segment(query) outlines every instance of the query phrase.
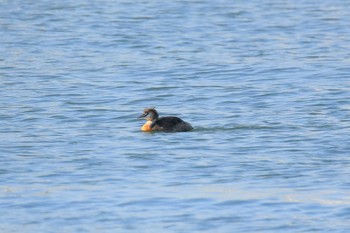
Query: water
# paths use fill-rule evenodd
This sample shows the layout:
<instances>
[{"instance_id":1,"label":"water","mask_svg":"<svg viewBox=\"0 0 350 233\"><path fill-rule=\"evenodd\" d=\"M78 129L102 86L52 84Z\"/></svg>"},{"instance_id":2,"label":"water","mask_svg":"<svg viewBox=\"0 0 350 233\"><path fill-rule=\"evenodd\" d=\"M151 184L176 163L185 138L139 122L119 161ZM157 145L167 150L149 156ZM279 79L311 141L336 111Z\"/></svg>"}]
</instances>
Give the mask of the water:
<instances>
[{"instance_id":1,"label":"water","mask_svg":"<svg viewBox=\"0 0 350 233\"><path fill-rule=\"evenodd\" d=\"M350 232L350 135L350 2L337 0L313 1L206 1L125 1L12 1L0 1L0 163L0 232L68 232ZM196 130L186 133L143 133L139 130L144 121L135 118L147 107L156 106L161 115L176 115L193 124Z\"/></svg>"}]
</instances>

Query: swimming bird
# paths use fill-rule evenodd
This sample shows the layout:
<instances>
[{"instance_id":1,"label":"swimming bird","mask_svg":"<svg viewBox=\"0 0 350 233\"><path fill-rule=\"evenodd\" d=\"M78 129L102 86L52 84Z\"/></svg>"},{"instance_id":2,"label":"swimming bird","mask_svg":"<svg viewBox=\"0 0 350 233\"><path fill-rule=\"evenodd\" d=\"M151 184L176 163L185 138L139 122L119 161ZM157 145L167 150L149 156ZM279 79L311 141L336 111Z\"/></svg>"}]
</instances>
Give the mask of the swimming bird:
<instances>
[{"instance_id":1,"label":"swimming bird","mask_svg":"<svg viewBox=\"0 0 350 233\"><path fill-rule=\"evenodd\" d=\"M155 108L146 108L141 116L137 117L140 118L145 118L147 121L141 128L142 131L150 132L153 131L157 131L176 132L183 132L192 130L193 128L190 123L186 122L179 118L173 116L159 117L159 115Z\"/></svg>"}]
</instances>

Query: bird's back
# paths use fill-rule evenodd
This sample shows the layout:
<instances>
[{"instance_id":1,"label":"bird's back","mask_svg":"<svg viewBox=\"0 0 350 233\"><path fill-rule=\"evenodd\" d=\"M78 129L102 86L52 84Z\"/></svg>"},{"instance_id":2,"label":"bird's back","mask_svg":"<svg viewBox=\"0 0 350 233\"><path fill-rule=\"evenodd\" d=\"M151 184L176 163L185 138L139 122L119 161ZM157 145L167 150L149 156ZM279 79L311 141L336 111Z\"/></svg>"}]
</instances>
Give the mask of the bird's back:
<instances>
[{"instance_id":1,"label":"bird's back","mask_svg":"<svg viewBox=\"0 0 350 233\"><path fill-rule=\"evenodd\" d=\"M165 131L188 131L192 129L193 129L191 125L189 123L185 122L181 119L177 117L168 116L166 117L161 117L156 121L156 125L157 125L163 129Z\"/></svg>"}]
</instances>

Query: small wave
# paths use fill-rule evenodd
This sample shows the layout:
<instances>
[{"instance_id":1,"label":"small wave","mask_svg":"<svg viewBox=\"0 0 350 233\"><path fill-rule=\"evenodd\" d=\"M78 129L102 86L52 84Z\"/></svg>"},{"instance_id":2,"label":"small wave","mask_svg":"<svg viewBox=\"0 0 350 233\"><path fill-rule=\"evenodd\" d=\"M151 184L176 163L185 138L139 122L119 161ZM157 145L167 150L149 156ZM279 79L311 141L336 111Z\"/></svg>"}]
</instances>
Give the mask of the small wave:
<instances>
[{"instance_id":1,"label":"small wave","mask_svg":"<svg viewBox=\"0 0 350 233\"><path fill-rule=\"evenodd\" d=\"M194 127L194 131L210 132L221 131L225 131L244 130L262 130L275 129L276 127L277 126L261 125L237 125L235 126L220 126L206 127L202 126Z\"/></svg>"}]
</instances>

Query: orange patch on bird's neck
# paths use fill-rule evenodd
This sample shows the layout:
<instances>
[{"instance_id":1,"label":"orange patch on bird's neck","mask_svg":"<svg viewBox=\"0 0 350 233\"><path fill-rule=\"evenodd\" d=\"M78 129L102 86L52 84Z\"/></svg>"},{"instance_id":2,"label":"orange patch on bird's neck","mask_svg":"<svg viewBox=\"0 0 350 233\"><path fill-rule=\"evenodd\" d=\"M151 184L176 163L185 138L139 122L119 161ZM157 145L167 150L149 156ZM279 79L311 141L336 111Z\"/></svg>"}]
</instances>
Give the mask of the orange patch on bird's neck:
<instances>
[{"instance_id":1,"label":"orange patch on bird's neck","mask_svg":"<svg viewBox=\"0 0 350 233\"><path fill-rule=\"evenodd\" d=\"M151 127L150 127L152 123L152 121L147 121L141 128L142 131L148 132L152 131Z\"/></svg>"}]
</instances>

